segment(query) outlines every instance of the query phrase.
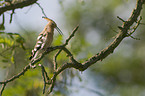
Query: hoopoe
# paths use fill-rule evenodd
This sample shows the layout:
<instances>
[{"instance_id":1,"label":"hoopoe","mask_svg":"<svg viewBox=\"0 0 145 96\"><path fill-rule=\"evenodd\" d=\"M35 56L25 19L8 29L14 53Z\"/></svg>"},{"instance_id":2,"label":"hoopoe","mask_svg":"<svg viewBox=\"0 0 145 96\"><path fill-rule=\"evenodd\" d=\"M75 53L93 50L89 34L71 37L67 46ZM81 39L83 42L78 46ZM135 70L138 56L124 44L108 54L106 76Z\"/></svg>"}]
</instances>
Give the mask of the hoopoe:
<instances>
[{"instance_id":1,"label":"hoopoe","mask_svg":"<svg viewBox=\"0 0 145 96\"><path fill-rule=\"evenodd\" d=\"M40 56L45 52L48 47L50 47L51 44L53 40L54 31L54 27L60 34L61 36L62 34L62 33L60 29L58 28L56 23L52 20L46 17L41 17L47 20L48 22L48 23L43 30L39 35L37 39L37 41L35 46L33 50L32 49L31 57L28 59L32 61L34 60Z\"/></svg>"}]
</instances>

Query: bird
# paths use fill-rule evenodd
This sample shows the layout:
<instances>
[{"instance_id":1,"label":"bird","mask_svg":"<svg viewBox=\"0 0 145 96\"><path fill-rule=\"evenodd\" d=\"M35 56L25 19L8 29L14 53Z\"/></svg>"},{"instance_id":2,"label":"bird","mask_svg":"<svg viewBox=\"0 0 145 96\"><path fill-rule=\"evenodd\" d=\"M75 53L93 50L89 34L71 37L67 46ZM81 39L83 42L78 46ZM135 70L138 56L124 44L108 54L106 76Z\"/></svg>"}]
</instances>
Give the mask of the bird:
<instances>
[{"instance_id":1,"label":"bird","mask_svg":"<svg viewBox=\"0 0 145 96\"><path fill-rule=\"evenodd\" d=\"M47 20L48 22L48 23L43 30L39 35L37 38L37 41L35 46L31 53L31 55L29 59L29 60L33 61L43 54L46 50L49 46L50 47L53 40L54 30L55 29L60 33L58 34L63 35L62 31L58 28L56 23L52 20L46 17L41 17Z\"/></svg>"}]
</instances>

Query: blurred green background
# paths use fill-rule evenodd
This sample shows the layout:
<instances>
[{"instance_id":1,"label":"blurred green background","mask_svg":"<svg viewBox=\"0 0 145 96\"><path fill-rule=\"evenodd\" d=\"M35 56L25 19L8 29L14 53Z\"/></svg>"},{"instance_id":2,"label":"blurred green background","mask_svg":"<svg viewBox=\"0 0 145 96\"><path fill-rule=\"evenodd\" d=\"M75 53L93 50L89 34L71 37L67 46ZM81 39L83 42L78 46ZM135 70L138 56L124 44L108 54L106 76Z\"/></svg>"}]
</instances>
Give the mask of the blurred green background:
<instances>
[{"instance_id":1,"label":"blurred green background","mask_svg":"<svg viewBox=\"0 0 145 96\"><path fill-rule=\"evenodd\" d=\"M145 50L145 37L144 39L145 33L145 25L140 25L137 30L133 35L135 37L141 40L135 40L131 38L125 38L119 46L115 49L114 53L110 55L102 61L96 63L83 72L80 72L74 69L68 69L61 73L57 78L56 84L53 91L50 96L145 96ZM52 46L61 45L69 35L73 29L78 24L80 25L79 29L76 34L67 47L74 55L74 56L79 62L83 62L110 44L119 31L117 27L122 25L122 22L116 17L118 16L125 20L127 20L131 14L132 10L135 8L136 0L38 0L38 2L43 8L47 16L55 21L64 34L63 36L60 36L56 30L55 33L54 40ZM33 48L35 44L37 36L43 29L47 22L41 18L43 15L41 10L36 3L33 5L29 6L22 9L16 9L14 14L13 19L11 24L9 23L11 11L5 12L5 22L3 26L4 32L10 32L6 34L1 32L0 35L0 81L7 79L18 73L29 63L28 59ZM3 96L42 96L43 82L40 67L35 69L31 69L23 76L7 85L3 93ZM43 64L47 70L50 77L52 77L53 71L53 57L57 50L45 56L39 63ZM68 61L67 55L63 52L58 57L58 62L59 66ZM141 15L144 19L140 22L145 22L145 12L144 6ZM0 23L2 23L2 14L0 17ZM0 2L4 2L2 0Z\"/></svg>"}]
</instances>

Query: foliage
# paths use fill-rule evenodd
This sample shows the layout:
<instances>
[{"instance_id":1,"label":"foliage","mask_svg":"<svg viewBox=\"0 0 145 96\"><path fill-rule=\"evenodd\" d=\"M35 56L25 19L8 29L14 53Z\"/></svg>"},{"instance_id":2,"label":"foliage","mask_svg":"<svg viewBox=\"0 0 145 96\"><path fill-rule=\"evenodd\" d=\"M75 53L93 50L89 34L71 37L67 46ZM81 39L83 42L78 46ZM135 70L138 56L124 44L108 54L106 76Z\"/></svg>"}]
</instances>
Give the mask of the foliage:
<instances>
[{"instance_id":1,"label":"foliage","mask_svg":"<svg viewBox=\"0 0 145 96\"><path fill-rule=\"evenodd\" d=\"M30 70L25 74L26 75L22 77L17 80L8 86L8 87L5 91L3 95L6 96L21 96L19 95L24 96L40 96L42 95L43 81L41 77L41 76L40 72L41 73L39 69L35 69L37 70Z\"/></svg>"},{"instance_id":2,"label":"foliage","mask_svg":"<svg viewBox=\"0 0 145 96\"><path fill-rule=\"evenodd\" d=\"M12 64L15 64L14 55L15 57L15 52L17 49L15 48L23 48L21 49L25 50L25 48L23 44L24 44L25 40L24 39L20 34L16 33L12 33L0 32L0 38L1 52L0 51L1 58L1 62L5 63L9 63L8 62ZM2 66L5 67L9 65L7 65Z\"/></svg>"},{"instance_id":3,"label":"foliage","mask_svg":"<svg viewBox=\"0 0 145 96\"><path fill-rule=\"evenodd\" d=\"M75 36L73 40L71 41L67 47L73 54L76 59L81 63L91 57L98 52L112 41L114 36L117 34L118 30L117 26L123 24L116 18L118 14L117 12L120 7L124 5L127 6L136 2L129 0L113 0L109 1L103 0L75 0L68 2L68 0L60 0L61 2L62 9L64 13L65 17L64 23L66 23L66 30L69 30L74 26L79 23L80 27L79 32ZM98 85L93 89L102 89L104 94L107 96L112 96L116 95L123 96L143 96L145 88L144 85L144 72L145 68L144 63L145 63L144 58L144 49L145 47L143 43L145 42L144 35L145 35L144 30L144 25L140 25L139 29L137 31L134 35L142 39L138 41L131 39L125 39L119 47L115 51L113 54L98 64L98 63L87 69L94 73L88 76L88 83L91 77L95 82L93 82L94 86L97 82ZM7 77L12 77L10 76L17 73L29 62L28 58L35 42L34 41L36 32L32 32L29 30L30 33L12 33L0 32L0 42L1 46L0 57L1 63L0 68L7 68L11 69ZM3 96L29 96L30 94L36 96L41 96L43 87L43 80L42 80L40 68L34 70L29 70L26 74L9 85L5 90ZM54 96L71 95L71 92L67 89L69 89L68 84L73 85L73 81L76 76L80 79L80 77L77 71L68 69L61 74L57 78L57 83L52 94ZM40 63L44 65L50 77L54 76L53 75L53 56L57 53L55 51L44 57ZM60 66L66 62L69 62L65 52L61 52L57 59L58 66ZM57 34L53 42L53 46L57 46L63 44L63 37ZM87 36L92 32L97 33L99 38L95 37L95 35ZM3 22L0 26L0 29L5 29ZM15 73L11 74L12 70L17 70ZM144 23L144 13L142 13L143 21ZM119 13L125 14L126 10ZM93 38L94 42L90 39ZM17 68L12 68L14 66ZM127 18L123 18L124 20ZM22 36L19 34L23 34Z\"/></svg>"}]
</instances>

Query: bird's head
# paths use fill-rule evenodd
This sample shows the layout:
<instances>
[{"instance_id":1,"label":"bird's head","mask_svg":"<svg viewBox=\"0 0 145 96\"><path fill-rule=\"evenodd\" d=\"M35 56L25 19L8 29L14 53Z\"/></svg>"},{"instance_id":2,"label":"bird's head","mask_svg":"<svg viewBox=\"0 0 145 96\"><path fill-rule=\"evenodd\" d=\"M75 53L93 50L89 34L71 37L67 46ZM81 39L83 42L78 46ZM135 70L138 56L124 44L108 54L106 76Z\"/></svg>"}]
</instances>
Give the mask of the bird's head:
<instances>
[{"instance_id":1,"label":"bird's head","mask_svg":"<svg viewBox=\"0 0 145 96\"><path fill-rule=\"evenodd\" d=\"M48 25L52 26L54 28L58 31L60 35L63 35L62 31L58 28L56 23L52 20L46 17L41 17L47 20L48 21Z\"/></svg>"}]
</instances>

